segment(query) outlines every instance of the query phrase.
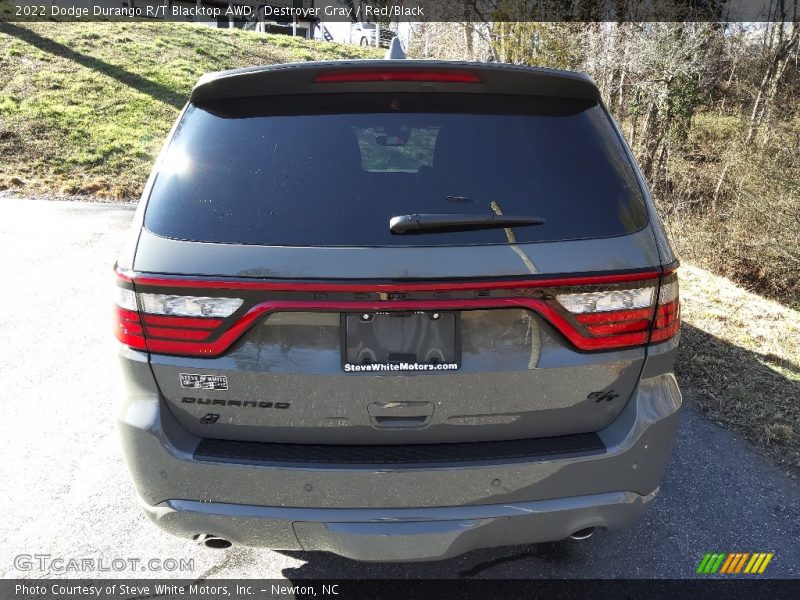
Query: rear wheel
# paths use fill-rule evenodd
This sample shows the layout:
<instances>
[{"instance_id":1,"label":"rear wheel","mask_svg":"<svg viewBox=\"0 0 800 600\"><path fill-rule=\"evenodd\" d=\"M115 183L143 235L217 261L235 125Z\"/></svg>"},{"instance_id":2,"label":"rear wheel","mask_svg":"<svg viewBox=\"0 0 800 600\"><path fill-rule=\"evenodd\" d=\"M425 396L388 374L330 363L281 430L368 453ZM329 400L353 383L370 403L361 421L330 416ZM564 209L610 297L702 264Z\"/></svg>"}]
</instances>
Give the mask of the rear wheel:
<instances>
[{"instance_id":1,"label":"rear wheel","mask_svg":"<svg viewBox=\"0 0 800 600\"><path fill-rule=\"evenodd\" d=\"M362 37L360 40L360 46L369 46L368 41L366 37Z\"/></svg>"}]
</instances>

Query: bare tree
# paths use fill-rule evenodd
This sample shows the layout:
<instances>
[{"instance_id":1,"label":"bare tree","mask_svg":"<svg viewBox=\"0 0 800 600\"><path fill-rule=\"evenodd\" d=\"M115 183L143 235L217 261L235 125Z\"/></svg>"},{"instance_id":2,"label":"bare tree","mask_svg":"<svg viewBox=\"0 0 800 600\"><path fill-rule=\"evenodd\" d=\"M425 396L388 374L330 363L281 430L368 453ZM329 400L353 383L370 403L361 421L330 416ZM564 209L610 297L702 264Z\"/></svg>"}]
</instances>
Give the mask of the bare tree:
<instances>
[{"instance_id":1,"label":"bare tree","mask_svg":"<svg viewBox=\"0 0 800 600\"><path fill-rule=\"evenodd\" d=\"M773 39L772 32L765 31L765 39L769 34L770 40L765 44L766 52L766 68L762 77L753 106L750 118L747 136L745 141L749 144L754 138L760 127L769 116L780 83L792 58L792 54L797 51L800 40L800 26L796 20L790 25L783 21L776 24L777 35Z\"/></svg>"}]
</instances>

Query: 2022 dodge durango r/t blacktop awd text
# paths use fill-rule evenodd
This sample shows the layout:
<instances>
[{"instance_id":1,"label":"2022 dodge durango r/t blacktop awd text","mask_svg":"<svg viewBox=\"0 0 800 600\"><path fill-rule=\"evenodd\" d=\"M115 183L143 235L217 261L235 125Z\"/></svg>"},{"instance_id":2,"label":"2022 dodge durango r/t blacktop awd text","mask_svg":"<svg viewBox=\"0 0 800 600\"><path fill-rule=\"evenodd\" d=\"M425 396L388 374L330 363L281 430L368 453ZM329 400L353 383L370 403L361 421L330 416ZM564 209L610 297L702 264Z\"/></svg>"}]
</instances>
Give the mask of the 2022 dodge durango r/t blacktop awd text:
<instances>
[{"instance_id":1,"label":"2022 dodge durango r/t blacktop awd text","mask_svg":"<svg viewBox=\"0 0 800 600\"><path fill-rule=\"evenodd\" d=\"M116 264L116 333L125 381L116 414L128 465L148 516L166 531L220 547L239 544L290 550L324 550L360 560L439 560L477 548L586 537L599 528L616 528L635 520L657 494L674 436L681 399L672 368L679 332L677 265L633 157L589 78L576 73L494 64L390 60L297 64L226 71L202 77L166 142L138 207L129 243Z\"/></svg>"}]
</instances>

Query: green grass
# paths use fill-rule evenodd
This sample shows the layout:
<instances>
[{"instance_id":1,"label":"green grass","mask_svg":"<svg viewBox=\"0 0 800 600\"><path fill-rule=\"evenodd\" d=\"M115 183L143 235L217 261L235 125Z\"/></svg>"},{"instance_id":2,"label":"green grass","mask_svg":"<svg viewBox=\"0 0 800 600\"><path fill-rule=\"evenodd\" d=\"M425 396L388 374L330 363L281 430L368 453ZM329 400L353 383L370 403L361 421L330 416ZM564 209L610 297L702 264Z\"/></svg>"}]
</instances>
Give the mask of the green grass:
<instances>
[{"instance_id":1,"label":"green grass","mask_svg":"<svg viewBox=\"0 0 800 600\"><path fill-rule=\"evenodd\" d=\"M253 65L318 60L380 57L383 53L372 49L251 32L172 23L36 23L16 24L0 23L0 189L12 188L22 193L84 195L118 199L137 198L164 138L198 78L206 72Z\"/></svg>"},{"instance_id":2,"label":"green grass","mask_svg":"<svg viewBox=\"0 0 800 600\"><path fill-rule=\"evenodd\" d=\"M780 464L800 475L800 312L750 292L723 278L696 267L685 265L679 269L681 291L683 328L676 370L688 401L712 419L743 434Z\"/></svg>"}]
</instances>

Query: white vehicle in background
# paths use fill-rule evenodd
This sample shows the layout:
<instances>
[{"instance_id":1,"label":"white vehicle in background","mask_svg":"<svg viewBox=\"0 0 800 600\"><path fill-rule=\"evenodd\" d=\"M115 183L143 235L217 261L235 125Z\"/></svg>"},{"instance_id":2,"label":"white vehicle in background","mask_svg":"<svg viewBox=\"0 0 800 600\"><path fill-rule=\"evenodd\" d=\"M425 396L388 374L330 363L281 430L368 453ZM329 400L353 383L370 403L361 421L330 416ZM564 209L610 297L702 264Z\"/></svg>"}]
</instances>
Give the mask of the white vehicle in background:
<instances>
[{"instance_id":1,"label":"white vehicle in background","mask_svg":"<svg viewBox=\"0 0 800 600\"><path fill-rule=\"evenodd\" d=\"M354 45L389 48L392 39L398 34L387 27L380 26L375 23L364 23L332 22L320 22L315 29L314 35L315 39ZM376 37L379 37L379 44L376 44Z\"/></svg>"},{"instance_id":2,"label":"white vehicle in background","mask_svg":"<svg viewBox=\"0 0 800 600\"><path fill-rule=\"evenodd\" d=\"M363 23L359 22L352 25L350 33L350 43L362 46L375 46L376 36L378 33L377 28L375 23Z\"/></svg>"}]
</instances>

